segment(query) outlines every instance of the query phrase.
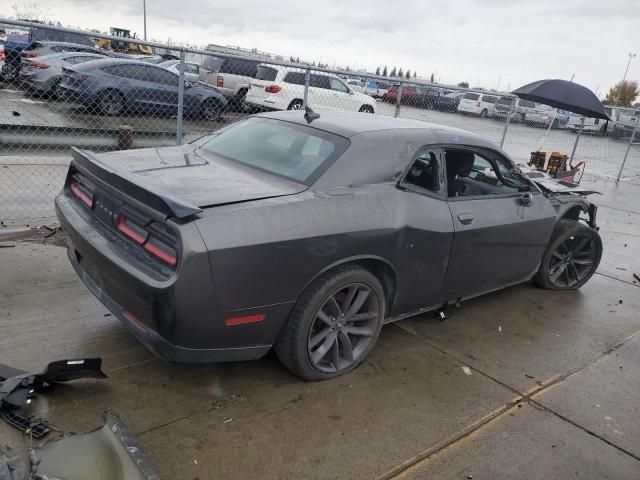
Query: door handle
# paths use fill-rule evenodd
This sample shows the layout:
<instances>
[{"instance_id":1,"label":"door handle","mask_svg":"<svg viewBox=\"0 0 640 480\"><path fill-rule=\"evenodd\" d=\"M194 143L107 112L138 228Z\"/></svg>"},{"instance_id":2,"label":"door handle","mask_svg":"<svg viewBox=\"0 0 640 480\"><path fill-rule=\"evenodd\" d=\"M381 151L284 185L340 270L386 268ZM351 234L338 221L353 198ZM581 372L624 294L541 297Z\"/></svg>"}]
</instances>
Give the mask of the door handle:
<instances>
[{"instance_id":1,"label":"door handle","mask_svg":"<svg viewBox=\"0 0 640 480\"><path fill-rule=\"evenodd\" d=\"M473 215L470 213L462 213L458 215L458 217L459 221L464 225L468 225L472 223L474 219Z\"/></svg>"}]
</instances>

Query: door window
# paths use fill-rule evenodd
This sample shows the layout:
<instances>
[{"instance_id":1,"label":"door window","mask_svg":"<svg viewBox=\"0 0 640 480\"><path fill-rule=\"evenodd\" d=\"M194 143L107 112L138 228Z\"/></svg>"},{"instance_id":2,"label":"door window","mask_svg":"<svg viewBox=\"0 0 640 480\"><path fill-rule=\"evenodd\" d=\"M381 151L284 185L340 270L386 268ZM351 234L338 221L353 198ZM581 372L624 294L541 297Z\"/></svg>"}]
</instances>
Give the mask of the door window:
<instances>
[{"instance_id":1,"label":"door window","mask_svg":"<svg viewBox=\"0 0 640 480\"><path fill-rule=\"evenodd\" d=\"M335 78L330 78L330 86L332 90L337 91L343 93L348 93L349 91L348 87L341 81L339 79Z\"/></svg>"},{"instance_id":2,"label":"door window","mask_svg":"<svg viewBox=\"0 0 640 480\"><path fill-rule=\"evenodd\" d=\"M441 171L436 151L430 150L425 150L417 156L401 184L401 186L413 186L419 189L437 193L441 191Z\"/></svg>"},{"instance_id":3,"label":"door window","mask_svg":"<svg viewBox=\"0 0 640 480\"><path fill-rule=\"evenodd\" d=\"M320 88L327 89L331 89L331 84L329 80L330 77L324 75L310 74L310 87Z\"/></svg>"},{"instance_id":4,"label":"door window","mask_svg":"<svg viewBox=\"0 0 640 480\"><path fill-rule=\"evenodd\" d=\"M518 193L522 187L528 188L526 183L521 180L505 166L497 167L500 162L494 162L474 151L463 149L446 149L445 158L447 174L447 188L449 197L496 195L501 195ZM509 185L505 184L506 175Z\"/></svg>"},{"instance_id":5,"label":"door window","mask_svg":"<svg viewBox=\"0 0 640 480\"><path fill-rule=\"evenodd\" d=\"M300 85L304 85L305 81L305 73L301 72L289 72L285 75L284 80L284 82L291 84Z\"/></svg>"}]
</instances>

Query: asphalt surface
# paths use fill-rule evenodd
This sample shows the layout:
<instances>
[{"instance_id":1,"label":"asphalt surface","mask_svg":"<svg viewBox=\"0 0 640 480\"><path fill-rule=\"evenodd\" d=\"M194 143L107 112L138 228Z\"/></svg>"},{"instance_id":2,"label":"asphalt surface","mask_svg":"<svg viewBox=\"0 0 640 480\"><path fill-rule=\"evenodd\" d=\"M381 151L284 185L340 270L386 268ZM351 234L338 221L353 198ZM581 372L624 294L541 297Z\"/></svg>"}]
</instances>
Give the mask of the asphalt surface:
<instances>
[{"instance_id":1,"label":"asphalt surface","mask_svg":"<svg viewBox=\"0 0 640 480\"><path fill-rule=\"evenodd\" d=\"M397 478L462 479L636 479L640 477L640 287L632 273L640 274L640 184L601 182L596 185L605 195L591 198L599 204L599 222L605 247L600 271L578 292L549 292L526 283L463 303L444 323L427 314L384 327L373 353L361 367L347 376L320 383L303 383L286 371L272 355L252 362L205 365L170 364L155 358L100 306L71 270L63 247L21 242L0 251L0 362L37 372L49 361L68 357L103 356L108 381L85 380L54 388L33 403L33 413L47 417L62 431L83 431L99 426L104 409L115 409L138 438L162 478L206 479L247 478L345 479ZM0 443L23 447L30 442L17 431L0 422Z\"/></svg>"}]
</instances>

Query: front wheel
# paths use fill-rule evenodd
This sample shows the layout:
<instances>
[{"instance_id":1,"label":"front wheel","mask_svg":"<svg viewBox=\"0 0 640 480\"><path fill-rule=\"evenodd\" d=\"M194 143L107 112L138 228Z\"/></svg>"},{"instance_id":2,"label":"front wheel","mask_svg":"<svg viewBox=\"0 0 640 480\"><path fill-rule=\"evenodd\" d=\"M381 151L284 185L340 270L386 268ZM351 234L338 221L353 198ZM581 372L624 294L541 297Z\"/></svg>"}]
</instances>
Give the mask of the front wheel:
<instances>
[{"instance_id":1,"label":"front wheel","mask_svg":"<svg viewBox=\"0 0 640 480\"><path fill-rule=\"evenodd\" d=\"M220 102L214 99L208 99L203 102L202 107L202 113L203 117L207 120L214 121L218 120L222 117L224 110Z\"/></svg>"},{"instance_id":2,"label":"front wheel","mask_svg":"<svg viewBox=\"0 0 640 480\"><path fill-rule=\"evenodd\" d=\"M359 110L359 112L364 113L374 114L374 110L372 106L368 105L363 105Z\"/></svg>"},{"instance_id":3,"label":"front wheel","mask_svg":"<svg viewBox=\"0 0 640 480\"><path fill-rule=\"evenodd\" d=\"M356 368L367 356L373 347L379 335L385 314L384 290L378 279L366 269L355 265L339 268L322 276L311 285L299 299L281 333L275 346L275 352L282 363L297 376L308 381L324 380L342 375Z\"/></svg>"},{"instance_id":4,"label":"front wheel","mask_svg":"<svg viewBox=\"0 0 640 480\"><path fill-rule=\"evenodd\" d=\"M595 272L601 259L603 247L601 238L596 230L572 219L563 219L558 222L542 259L540 268L534 279L535 283L543 288L555 290L571 290L580 288L588 281Z\"/></svg>"}]
</instances>

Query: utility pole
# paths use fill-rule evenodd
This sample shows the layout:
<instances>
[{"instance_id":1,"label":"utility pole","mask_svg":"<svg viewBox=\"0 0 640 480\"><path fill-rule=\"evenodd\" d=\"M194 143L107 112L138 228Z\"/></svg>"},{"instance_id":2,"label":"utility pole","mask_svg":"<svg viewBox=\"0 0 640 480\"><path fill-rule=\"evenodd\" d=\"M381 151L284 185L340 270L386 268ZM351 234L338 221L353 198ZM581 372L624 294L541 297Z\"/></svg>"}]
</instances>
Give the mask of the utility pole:
<instances>
[{"instance_id":1,"label":"utility pole","mask_svg":"<svg viewBox=\"0 0 640 480\"><path fill-rule=\"evenodd\" d=\"M147 30L146 11L146 0L143 0L143 11L144 31L144 40L147 41Z\"/></svg>"},{"instance_id":2,"label":"utility pole","mask_svg":"<svg viewBox=\"0 0 640 480\"><path fill-rule=\"evenodd\" d=\"M618 100L617 104L618 103L619 104L622 94L622 89L626 80L626 76L627 76L630 64L632 59L636 57L636 54L630 52L628 55L629 58L625 71L622 81L620 85L620 90Z\"/></svg>"}]
</instances>

